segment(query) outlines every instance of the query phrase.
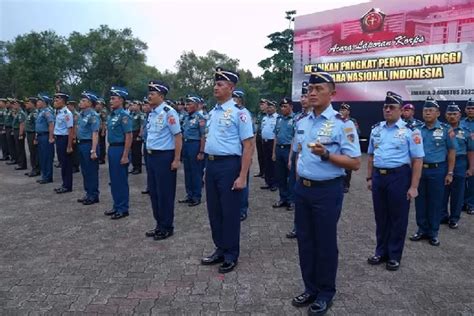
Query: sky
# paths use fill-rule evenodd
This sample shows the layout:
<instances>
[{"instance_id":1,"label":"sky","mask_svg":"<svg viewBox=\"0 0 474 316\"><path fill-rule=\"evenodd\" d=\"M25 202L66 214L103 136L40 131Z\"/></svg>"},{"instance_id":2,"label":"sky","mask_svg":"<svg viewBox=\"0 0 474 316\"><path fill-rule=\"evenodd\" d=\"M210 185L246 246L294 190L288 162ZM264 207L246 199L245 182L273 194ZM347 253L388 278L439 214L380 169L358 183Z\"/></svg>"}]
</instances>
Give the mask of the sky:
<instances>
[{"instance_id":1,"label":"sky","mask_svg":"<svg viewBox=\"0 0 474 316\"><path fill-rule=\"evenodd\" d=\"M74 31L85 33L104 24L116 29L131 28L135 36L148 44L147 63L161 71L175 71L175 64L182 52L192 50L199 55L203 55L211 49L216 50L240 61L240 68L248 69L255 75L261 75L262 69L257 66L259 61L271 55L270 51L263 49L268 42L267 35L288 28L288 22L285 18L285 11L296 10L297 16L351 5L369 1L359 0L332 0L328 1L314 0L239 0L233 1L199 0L30 0L0 0L0 41L12 41L16 36L33 31L53 30L60 35L67 36Z\"/></svg>"}]
</instances>

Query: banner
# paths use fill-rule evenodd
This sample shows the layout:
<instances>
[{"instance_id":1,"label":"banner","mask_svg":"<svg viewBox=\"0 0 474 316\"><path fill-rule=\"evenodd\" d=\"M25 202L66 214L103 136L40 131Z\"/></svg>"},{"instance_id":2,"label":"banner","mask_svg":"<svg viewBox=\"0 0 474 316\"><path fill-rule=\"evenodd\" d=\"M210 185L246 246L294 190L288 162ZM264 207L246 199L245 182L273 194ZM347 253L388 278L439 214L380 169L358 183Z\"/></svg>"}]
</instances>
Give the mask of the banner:
<instances>
[{"instance_id":1,"label":"banner","mask_svg":"<svg viewBox=\"0 0 474 316\"><path fill-rule=\"evenodd\" d=\"M386 91L391 90L403 96L404 100L424 100L429 95L438 100L464 100L474 96L474 1L468 0L400 0L398 1L374 1L349 7L296 17L295 24L293 78L293 100L299 100L302 81L307 79L313 65L317 65L334 76L336 83L337 93L334 101L373 101L384 100Z\"/></svg>"}]
</instances>

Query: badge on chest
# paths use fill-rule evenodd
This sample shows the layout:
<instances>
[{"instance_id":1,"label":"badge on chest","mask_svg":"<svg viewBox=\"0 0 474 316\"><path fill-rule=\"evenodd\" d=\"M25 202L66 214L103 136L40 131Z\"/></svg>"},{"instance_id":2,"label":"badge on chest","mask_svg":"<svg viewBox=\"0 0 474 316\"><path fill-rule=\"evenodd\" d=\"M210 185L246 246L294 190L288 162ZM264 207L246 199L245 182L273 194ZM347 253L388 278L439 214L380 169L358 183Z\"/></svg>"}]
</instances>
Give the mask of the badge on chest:
<instances>
[{"instance_id":1,"label":"badge on chest","mask_svg":"<svg viewBox=\"0 0 474 316\"><path fill-rule=\"evenodd\" d=\"M318 132L317 137L317 141L321 143L322 144L327 144L332 142L332 135L334 127L334 122L332 121L327 121L323 123L323 125Z\"/></svg>"},{"instance_id":2,"label":"badge on chest","mask_svg":"<svg viewBox=\"0 0 474 316\"><path fill-rule=\"evenodd\" d=\"M441 129L436 129L433 133L433 137L436 139L441 139L443 137L444 133L445 132Z\"/></svg>"}]
</instances>

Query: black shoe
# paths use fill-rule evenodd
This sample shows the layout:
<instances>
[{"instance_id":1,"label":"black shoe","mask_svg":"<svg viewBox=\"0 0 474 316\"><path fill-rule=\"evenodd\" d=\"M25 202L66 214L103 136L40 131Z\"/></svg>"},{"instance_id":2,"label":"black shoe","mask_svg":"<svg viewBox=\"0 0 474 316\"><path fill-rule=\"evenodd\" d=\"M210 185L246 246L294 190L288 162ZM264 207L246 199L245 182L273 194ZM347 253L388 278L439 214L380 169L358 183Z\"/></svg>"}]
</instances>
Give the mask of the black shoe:
<instances>
[{"instance_id":1,"label":"black shoe","mask_svg":"<svg viewBox=\"0 0 474 316\"><path fill-rule=\"evenodd\" d=\"M189 198L185 198L185 199L178 200L178 203L188 203L188 204L192 202L193 202L193 200Z\"/></svg>"},{"instance_id":2,"label":"black shoe","mask_svg":"<svg viewBox=\"0 0 474 316\"><path fill-rule=\"evenodd\" d=\"M73 173L79 173L80 171L80 169L78 168L74 168L73 171Z\"/></svg>"},{"instance_id":3,"label":"black shoe","mask_svg":"<svg viewBox=\"0 0 474 316\"><path fill-rule=\"evenodd\" d=\"M40 179L42 180L37 180L37 183L42 184L52 183L54 181L50 180L46 180Z\"/></svg>"},{"instance_id":4,"label":"black shoe","mask_svg":"<svg viewBox=\"0 0 474 316\"><path fill-rule=\"evenodd\" d=\"M173 231L168 231L162 232L164 231L160 231L158 232L157 232L153 238L155 239L153 240L163 240L168 238L172 236L173 235Z\"/></svg>"},{"instance_id":5,"label":"black shoe","mask_svg":"<svg viewBox=\"0 0 474 316\"><path fill-rule=\"evenodd\" d=\"M290 205L287 202L283 201L277 201L279 202L275 202L272 206L274 208L278 208L287 207Z\"/></svg>"},{"instance_id":6,"label":"black shoe","mask_svg":"<svg viewBox=\"0 0 474 316\"><path fill-rule=\"evenodd\" d=\"M240 217L240 221L242 221L246 220L248 215L245 213L243 214L241 214Z\"/></svg>"},{"instance_id":7,"label":"black shoe","mask_svg":"<svg viewBox=\"0 0 474 316\"><path fill-rule=\"evenodd\" d=\"M17 164L17 162L13 160L13 161L6 162L6 165L13 165Z\"/></svg>"},{"instance_id":8,"label":"black shoe","mask_svg":"<svg viewBox=\"0 0 474 316\"><path fill-rule=\"evenodd\" d=\"M449 219L450 218L446 217L442 219L441 218L440 224L449 224Z\"/></svg>"},{"instance_id":9,"label":"black shoe","mask_svg":"<svg viewBox=\"0 0 474 316\"><path fill-rule=\"evenodd\" d=\"M261 173L260 173L253 175L253 177L261 177L265 176Z\"/></svg>"},{"instance_id":10,"label":"black shoe","mask_svg":"<svg viewBox=\"0 0 474 316\"><path fill-rule=\"evenodd\" d=\"M378 265L382 263L387 261L388 259L387 257L383 256L374 255L374 256L368 258L367 261L370 265Z\"/></svg>"},{"instance_id":11,"label":"black shoe","mask_svg":"<svg viewBox=\"0 0 474 316\"><path fill-rule=\"evenodd\" d=\"M278 190L278 188L276 187L271 187L270 190L271 191L273 192Z\"/></svg>"},{"instance_id":12,"label":"black shoe","mask_svg":"<svg viewBox=\"0 0 474 316\"><path fill-rule=\"evenodd\" d=\"M197 200L190 202L188 205L189 207L193 207L198 205L202 203L200 202L202 201Z\"/></svg>"},{"instance_id":13,"label":"black shoe","mask_svg":"<svg viewBox=\"0 0 474 316\"><path fill-rule=\"evenodd\" d=\"M136 175L141 174L141 170L135 169L137 170L132 170L131 174L134 175Z\"/></svg>"},{"instance_id":14,"label":"black shoe","mask_svg":"<svg viewBox=\"0 0 474 316\"><path fill-rule=\"evenodd\" d=\"M149 190L148 189L144 189L146 190L141 191L141 194L149 194Z\"/></svg>"},{"instance_id":15,"label":"black shoe","mask_svg":"<svg viewBox=\"0 0 474 316\"><path fill-rule=\"evenodd\" d=\"M424 234L420 233L416 233L411 236L408 238L412 241L419 241L424 239L428 239L428 236Z\"/></svg>"},{"instance_id":16,"label":"black shoe","mask_svg":"<svg viewBox=\"0 0 474 316\"><path fill-rule=\"evenodd\" d=\"M17 170L25 170L28 168L24 167L18 166L13 169Z\"/></svg>"},{"instance_id":17,"label":"black shoe","mask_svg":"<svg viewBox=\"0 0 474 316\"><path fill-rule=\"evenodd\" d=\"M26 176L29 176L30 174L31 173L27 172L23 174Z\"/></svg>"},{"instance_id":18,"label":"black shoe","mask_svg":"<svg viewBox=\"0 0 474 316\"><path fill-rule=\"evenodd\" d=\"M430 245L434 246L438 246L440 245L440 241L438 237L431 237L429 241Z\"/></svg>"},{"instance_id":19,"label":"black shoe","mask_svg":"<svg viewBox=\"0 0 474 316\"><path fill-rule=\"evenodd\" d=\"M293 298L291 303L292 303L293 306L298 307L304 307L309 305L313 303L316 299L316 295L312 295L307 293L303 293Z\"/></svg>"},{"instance_id":20,"label":"black shoe","mask_svg":"<svg viewBox=\"0 0 474 316\"><path fill-rule=\"evenodd\" d=\"M454 222L450 222L449 224L449 228L453 229L457 229L459 227L458 224L459 223Z\"/></svg>"},{"instance_id":21,"label":"black shoe","mask_svg":"<svg viewBox=\"0 0 474 316\"><path fill-rule=\"evenodd\" d=\"M58 163L53 165L55 166L53 167L57 168L61 168L61 164Z\"/></svg>"},{"instance_id":22,"label":"black shoe","mask_svg":"<svg viewBox=\"0 0 474 316\"><path fill-rule=\"evenodd\" d=\"M84 196L84 197L77 199L77 201L78 203L82 203L89 198L86 197L88 196Z\"/></svg>"},{"instance_id":23,"label":"black shoe","mask_svg":"<svg viewBox=\"0 0 474 316\"><path fill-rule=\"evenodd\" d=\"M218 269L218 272L224 274L224 273L228 273L234 270L234 269L237 265L237 262L235 261L228 261L230 262L225 261Z\"/></svg>"},{"instance_id":24,"label":"black shoe","mask_svg":"<svg viewBox=\"0 0 474 316\"><path fill-rule=\"evenodd\" d=\"M5 161L9 159L9 158L2 157L1 159L0 157L0 161Z\"/></svg>"},{"instance_id":25,"label":"black shoe","mask_svg":"<svg viewBox=\"0 0 474 316\"><path fill-rule=\"evenodd\" d=\"M146 237L155 237L155 235L160 231L157 229L154 229L147 231L145 234Z\"/></svg>"},{"instance_id":26,"label":"black shoe","mask_svg":"<svg viewBox=\"0 0 474 316\"><path fill-rule=\"evenodd\" d=\"M294 203L289 203L287 207L288 212L289 211L293 211L294 209Z\"/></svg>"},{"instance_id":27,"label":"black shoe","mask_svg":"<svg viewBox=\"0 0 474 316\"><path fill-rule=\"evenodd\" d=\"M261 186L260 189L264 190L268 190L272 188L271 187L267 185L263 186Z\"/></svg>"},{"instance_id":28,"label":"black shoe","mask_svg":"<svg viewBox=\"0 0 474 316\"><path fill-rule=\"evenodd\" d=\"M212 265L224 262L224 257L223 255L219 255L215 253L210 256L202 258L201 260L201 264L204 265Z\"/></svg>"},{"instance_id":29,"label":"black shoe","mask_svg":"<svg viewBox=\"0 0 474 316\"><path fill-rule=\"evenodd\" d=\"M386 269L390 271L396 271L398 270L400 266L400 262L396 260L389 260L386 264Z\"/></svg>"},{"instance_id":30,"label":"black shoe","mask_svg":"<svg viewBox=\"0 0 474 316\"><path fill-rule=\"evenodd\" d=\"M117 212L113 209L107 211L106 212L105 210L104 215L109 216L111 216L115 214Z\"/></svg>"},{"instance_id":31,"label":"black shoe","mask_svg":"<svg viewBox=\"0 0 474 316\"><path fill-rule=\"evenodd\" d=\"M110 218L113 220L117 220L122 218L130 216L128 212L122 213L115 212Z\"/></svg>"},{"instance_id":32,"label":"black shoe","mask_svg":"<svg viewBox=\"0 0 474 316\"><path fill-rule=\"evenodd\" d=\"M86 199L83 201L83 205L90 205L94 204L99 203L99 199L98 198L96 199Z\"/></svg>"},{"instance_id":33,"label":"black shoe","mask_svg":"<svg viewBox=\"0 0 474 316\"><path fill-rule=\"evenodd\" d=\"M101 164L105 164L105 160L101 160L97 163Z\"/></svg>"},{"instance_id":34,"label":"black shoe","mask_svg":"<svg viewBox=\"0 0 474 316\"><path fill-rule=\"evenodd\" d=\"M291 239L297 238L297 235L295 230L294 230L290 231L290 232L286 234L286 238Z\"/></svg>"},{"instance_id":35,"label":"black shoe","mask_svg":"<svg viewBox=\"0 0 474 316\"><path fill-rule=\"evenodd\" d=\"M332 305L332 301L328 302L320 300L318 300L313 303L308 310L308 315L322 315L326 314L326 313Z\"/></svg>"},{"instance_id":36,"label":"black shoe","mask_svg":"<svg viewBox=\"0 0 474 316\"><path fill-rule=\"evenodd\" d=\"M470 215L474 215L474 208L467 207L466 213Z\"/></svg>"},{"instance_id":37,"label":"black shoe","mask_svg":"<svg viewBox=\"0 0 474 316\"><path fill-rule=\"evenodd\" d=\"M343 192L345 193L349 193L349 188L348 187L344 187Z\"/></svg>"},{"instance_id":38,"label":"black shoe","mask_svg":"<svg viewBox=\"0 0 474 316\"><path fill-rule=\"evenodd\" d=\"M61 194L71 192L73 191L69 189L62 187L64 188L58 188L60 189L54 191L58 194Z\"/></svg>"},{"instance_id":39,"label":"black shoe","mask_svg":"<svg viewBox=\"0 0 474 316\"><path fill-rule=\"evenodd\" d=\"M28 175L28 177L35 177L40 175L40 172L30 172Z\"/></svg>"}]
</instances>

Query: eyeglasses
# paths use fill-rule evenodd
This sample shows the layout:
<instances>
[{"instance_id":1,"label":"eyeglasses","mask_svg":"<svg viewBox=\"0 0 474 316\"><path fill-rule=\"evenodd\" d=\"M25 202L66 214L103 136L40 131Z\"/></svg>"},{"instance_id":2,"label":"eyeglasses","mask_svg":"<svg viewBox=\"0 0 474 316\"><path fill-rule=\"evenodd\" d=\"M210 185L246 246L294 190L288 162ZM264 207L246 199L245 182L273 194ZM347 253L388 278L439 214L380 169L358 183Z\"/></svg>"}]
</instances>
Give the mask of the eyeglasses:
<instances>
[{"instance_id":1,"label":"eyeglasses","mask_svg":"<svg viewBox=\"0 0 474 316\"><path fill-rule=\"evenodd\" d=\"M399 108L399 106L395 105L384 105L383 108L385 110L390 110L392 111Z\"/></svg>"}]
</instances>

